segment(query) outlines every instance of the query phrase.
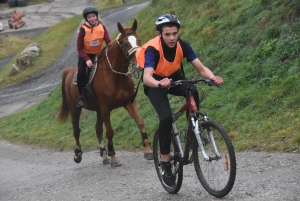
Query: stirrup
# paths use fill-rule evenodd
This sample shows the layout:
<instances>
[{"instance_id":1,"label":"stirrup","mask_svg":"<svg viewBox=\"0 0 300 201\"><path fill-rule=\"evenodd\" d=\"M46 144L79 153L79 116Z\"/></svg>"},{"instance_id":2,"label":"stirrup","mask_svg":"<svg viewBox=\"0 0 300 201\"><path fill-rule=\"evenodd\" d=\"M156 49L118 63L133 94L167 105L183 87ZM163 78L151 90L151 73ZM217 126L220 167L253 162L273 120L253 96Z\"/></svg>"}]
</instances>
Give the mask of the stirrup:
<instances>
[{"instance_id":1,"label":"stirrup","mask_svg":"<svg viewBox=\"0 0 300 201\"><path fill-rule=\"evenodd\" d=\"M78 99L77 102L76 106L78 107L85 108L87 107L87 102L85 97L81 95Z\"/></svg>"}]
</instances>

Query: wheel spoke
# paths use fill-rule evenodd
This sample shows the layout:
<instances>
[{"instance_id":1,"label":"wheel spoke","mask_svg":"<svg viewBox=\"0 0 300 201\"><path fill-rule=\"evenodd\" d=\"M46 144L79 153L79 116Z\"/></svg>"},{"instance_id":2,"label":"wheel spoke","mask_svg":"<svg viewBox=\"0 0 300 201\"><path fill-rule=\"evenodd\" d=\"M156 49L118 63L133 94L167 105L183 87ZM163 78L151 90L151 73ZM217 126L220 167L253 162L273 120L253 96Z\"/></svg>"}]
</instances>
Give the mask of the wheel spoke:
<instances>
[{"instance_id":1,"label":"wheel spoke","mask_svg":"<svg viewBox=\"0 0 300 201\"><path fill-rule=\"evenodd\" d=\"M202 123L202 127L204 130L201 134L203 137L208 139L204 144L204 149L210 160L205 160L198 145L194 142L194 159L195 169L198 177L200 181L203 186L208 192L216 197L223 197L228 194L231 190L234 184L236 172L236 166L235 155L234 150L228 135L224 129L218 124L211 121ZM213 140L208 136L213 136ZM211 141L214 140L214 143ZM215 151L218 150L218 153Z\"/></svg>"}]
</instances>

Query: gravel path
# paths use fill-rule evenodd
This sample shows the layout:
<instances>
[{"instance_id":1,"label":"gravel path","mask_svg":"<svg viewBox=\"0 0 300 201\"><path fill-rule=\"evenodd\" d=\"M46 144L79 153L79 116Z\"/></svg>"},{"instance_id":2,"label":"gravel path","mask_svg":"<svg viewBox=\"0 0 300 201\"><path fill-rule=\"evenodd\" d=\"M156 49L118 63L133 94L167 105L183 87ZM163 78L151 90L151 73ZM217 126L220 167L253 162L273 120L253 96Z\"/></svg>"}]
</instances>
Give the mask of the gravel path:
<instances>
[{"instance_id":1,"label":"gravel path","mask_svg":"<svg viewBox=\"0 0 300 201\"><path fill-rule=\"evenodd\" d=\"M0 144L0 200L7 201L46 200L110 200L114 201L157 200L174 200L178 201L187 200L198 200L205 201L220 200L227 201L236 200L255 201L259 200L270 201L294 201L299 200L300 196L299 188L300 164L300 157L299 153L279 153L247 152L237 153L237 176L235 184L230 194L222 199L217 199L209 195L202 187L196 177L193 165L184 166L184 175L182 188L177 194L171 195L166 192L161 185L156 174L153 161L144 160L142 152L136 152L116 151L116 155L123 165L116 168L102 165L100 156L98 150L88 152L84 152L82 163L76 164L73 160L73 152L69 151L65 152L48 150L26 145L17 145L2 141Z\"/></svg>"}]
</instances>

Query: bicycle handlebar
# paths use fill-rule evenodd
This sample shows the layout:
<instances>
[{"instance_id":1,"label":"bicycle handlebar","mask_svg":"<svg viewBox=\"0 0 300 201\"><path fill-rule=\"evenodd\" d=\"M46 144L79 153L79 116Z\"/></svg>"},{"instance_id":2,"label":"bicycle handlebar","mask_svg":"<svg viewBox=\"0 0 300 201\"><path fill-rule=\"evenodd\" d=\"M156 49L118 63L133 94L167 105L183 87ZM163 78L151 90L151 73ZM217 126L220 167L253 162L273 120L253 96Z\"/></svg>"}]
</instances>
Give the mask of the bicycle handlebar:
<instances>
[{"instance_id":1,"label":"bicycle handlebar","mask_svg":"<svg viewBox=\"0 0 300 201\"><path fill-rule=\"evenodd\" d=\"M173 81L171 82L171 86L184 85L182 84L189 85L193 85L199 82L203 82L205 84L209 86L215 86L220 87L219 85L215 84L212 80L208 79L199 78L197 79L185 80L181 80Z\"/></svg>"}]
</instances>

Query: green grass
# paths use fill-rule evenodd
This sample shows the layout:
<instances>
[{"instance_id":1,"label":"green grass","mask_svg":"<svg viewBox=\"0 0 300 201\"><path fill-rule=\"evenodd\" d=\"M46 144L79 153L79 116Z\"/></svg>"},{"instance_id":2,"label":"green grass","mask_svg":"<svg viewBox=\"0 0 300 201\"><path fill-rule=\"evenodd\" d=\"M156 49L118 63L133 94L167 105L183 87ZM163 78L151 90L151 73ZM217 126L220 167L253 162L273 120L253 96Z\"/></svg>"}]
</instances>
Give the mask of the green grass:
<instances>
[{"instance_id":1,"label":"green grass","mask_svg":"<svg viewBox=\"0 0 300 201\"><path fill-rule=\"evenodd\" d=\"M275 151L293 152L299 150L300 136L300 114L299 107L300 103L299 82L300 60L299 54L300 40L300 6L296 1L280 0L269 1L263 0L248 0L239 2L232 0L217 2L213 0L202 1L192 0L187 2L182 0L166 1L153 0L150 5L137 15L138 25L137 32L143 43L156 35L154 23L157 17L165 13L173 13L180 19L182 26L180 33L181 38L188 40L201 61L216 74L222 76L224 80L223 88L214 88L204 87L206 95L200 110L207 112L210 118L221 123L229 133L236 150ZM0 120L1 133L0 138L18 143L27 143L55 149L73 149L75 144L72 134L72 129L70 121L63 125L57 124L56 119L60 102L60 91L58 87L43 102L21 113L4 118ZM115 132L114 141L116 150L120 149L131 150L142 149L140 135L136 125L124 109L120 108L112 112L112 121ZM82 130L81 142L84 149L95 149L98 145L94 129L95 123L95 113L84 110L80 121ZM158 122L156 115L141 86L138 93L137 100L139 111L145 122L151 141ZM191 65L183 63L187 77L191 78L198 77ZM183 100L177 97L170 97L173 108L177 108L181 105ZM39 42L46 41L50 38L42 35ZM53 61L58 57L52 55Z\"/></svg>"}]
</instances>

